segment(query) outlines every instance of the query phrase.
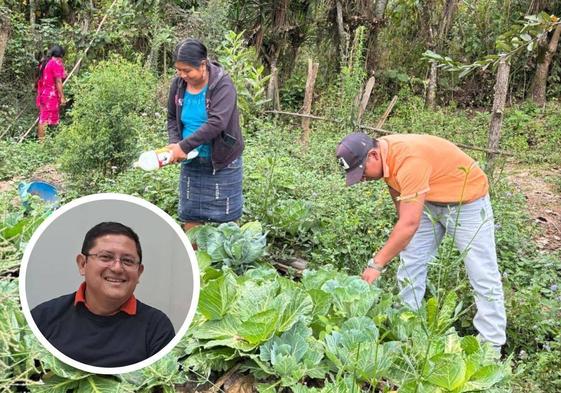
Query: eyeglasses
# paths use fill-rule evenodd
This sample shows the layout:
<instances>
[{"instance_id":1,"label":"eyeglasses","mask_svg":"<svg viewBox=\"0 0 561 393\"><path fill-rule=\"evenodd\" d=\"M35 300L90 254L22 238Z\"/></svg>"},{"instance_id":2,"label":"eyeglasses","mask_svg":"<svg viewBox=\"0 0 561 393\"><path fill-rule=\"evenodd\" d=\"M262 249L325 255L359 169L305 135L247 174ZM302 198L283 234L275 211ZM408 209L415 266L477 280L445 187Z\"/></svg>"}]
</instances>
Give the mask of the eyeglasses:
<instances>
[{"instance_id":1,"label":"eyeglasses","mask_svg":"<svg viewBox=\"0 0 561 393\"><path fill-rule=\"evenodd\" d=\"M87 257L94 257L97 261L103 265L108 266L112 266L115 262L119 261L124 269L134 271L132 270L137 270L139 265L140 265L141 261L137 260L130 256L126 256L117 257L111 253L105 252L101 252L99 253L83 254Z\"/></svg>"}]
</instances>

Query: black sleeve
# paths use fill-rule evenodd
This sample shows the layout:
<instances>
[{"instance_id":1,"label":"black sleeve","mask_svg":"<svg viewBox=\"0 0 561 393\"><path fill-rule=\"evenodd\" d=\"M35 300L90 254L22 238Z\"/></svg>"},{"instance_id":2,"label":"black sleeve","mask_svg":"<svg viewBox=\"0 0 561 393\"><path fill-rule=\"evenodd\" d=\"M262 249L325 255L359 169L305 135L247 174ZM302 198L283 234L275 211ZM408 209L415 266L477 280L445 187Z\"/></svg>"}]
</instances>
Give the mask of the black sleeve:
<instances>
[{"instance_id":1,"label":"black sleeve","mask_svg":"<svg viewBox=\"0 0 561 393\"><path fill-rule=\"evenodd\" d=\"M157 315L154 315L153 319L153 323L151 323L148 340L149 340L148 344L149 356L154 355L167 345L175 336L175 332L172 324L168 317L161 311L157 310Z\"/></svg>"},{"instance_id":2,"label":"black sleeve","mask_svg":"<svg viewBox=\"0 0 561 393\"><path fill-rule=\"evenodd\" d=\"M183 151L187 153L202 144L210 143L224 131L229 123L236 106L237 95L233 83L229 77L225 76L213 94L207 114L208 118L207 122L201 126L198 130L179 143Z\"/></svg>"},{"instance_id":3,"label":"black sleeve","mask_svg":"<svg viewBox=\"0 0 561 393\"><path fill-rule=\"evenodd\" d=\"M172 81L170 86L170 90L168 100L167 122L168 138L169 143L178 143L181 139L179 127L177 123L177 106L175 100L176 95L179 83L179 78L175 77Z\"/></svg>"}]
</instances>

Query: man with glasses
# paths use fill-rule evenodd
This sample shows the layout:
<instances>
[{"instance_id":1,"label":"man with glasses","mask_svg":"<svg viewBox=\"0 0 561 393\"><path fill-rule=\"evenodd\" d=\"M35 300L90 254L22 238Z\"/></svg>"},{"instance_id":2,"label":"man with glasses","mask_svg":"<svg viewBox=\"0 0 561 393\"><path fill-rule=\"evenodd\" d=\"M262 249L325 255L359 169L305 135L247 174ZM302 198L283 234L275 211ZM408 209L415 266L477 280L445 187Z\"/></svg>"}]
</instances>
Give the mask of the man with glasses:
<instances>
[{"instance_id":1,"label":"man with glasses","mask_svg":"<svg viewBox=\"0 0 561 393\"><path fill-rule=\"evenodd\" d=\"M389 262L399 254L401 262L397 272L401 300L413 310L419 309L425 294L428 263L436 257L439 244L446 233L452 236L456 246L462 254L471 285L474 290L477 310L474 320L474 325L483 341L488 342L498 351L505 342L506 319L501 278L499 273L495 246L493 214L489 198L487 177L474 160L449 141L432 135L389 135L375 140L363 133L354 133L345 137L337 147L336 155L341 167L345 170L347 187L362 181L384 179L397 211L398 219L388 239L382 248L375 252L362 273L363 279L369 283L378 279Z\"/></svg>"},{"instance_id":2,"label":"man with glasses","mask_svg":"<svg viewBox=\"0 0 561 393\"><path fill-rule=\"evenodd\" d=\"M142 262L142 252L138 235L130 228L122 224L114 222L102 222L89 230L84 239L81 252L76 258L78 269L84 280L76 292L56 298L41 304L32 310L32 316L40 331L50 343L65 355L84 364L101 367L117 367L129 365L139 362L155 354L168 344L175 334L171 321L164 313L137 300L133 294L144 269Z\"/></svg>"}]
</instances>

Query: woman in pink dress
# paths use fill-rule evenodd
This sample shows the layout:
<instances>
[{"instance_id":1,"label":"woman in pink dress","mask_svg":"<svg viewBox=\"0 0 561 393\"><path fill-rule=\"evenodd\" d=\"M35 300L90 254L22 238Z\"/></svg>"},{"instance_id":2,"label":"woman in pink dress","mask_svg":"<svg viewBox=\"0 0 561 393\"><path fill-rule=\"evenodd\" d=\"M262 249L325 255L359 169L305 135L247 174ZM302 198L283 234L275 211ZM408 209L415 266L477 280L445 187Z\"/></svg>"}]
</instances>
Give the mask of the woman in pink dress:
<instances>
[{"instance_id":1,"label":"woman in pink dress","mask_svg":"<svg viewBox=\"0 0 561 393\"><path fill-rule=\"evenodd\" d=\"M65 71L62 59L65 53L63 48L58 45L54 45L49 50L46 57L41 60L39 67L37 86L37 93L36 104L40 111L37 135L40 142L45 138L45 130L47 125L57 125L59 122L59 108L66 103L63 91L63 81L65 77Z\"/></svg>"}]
</instances>

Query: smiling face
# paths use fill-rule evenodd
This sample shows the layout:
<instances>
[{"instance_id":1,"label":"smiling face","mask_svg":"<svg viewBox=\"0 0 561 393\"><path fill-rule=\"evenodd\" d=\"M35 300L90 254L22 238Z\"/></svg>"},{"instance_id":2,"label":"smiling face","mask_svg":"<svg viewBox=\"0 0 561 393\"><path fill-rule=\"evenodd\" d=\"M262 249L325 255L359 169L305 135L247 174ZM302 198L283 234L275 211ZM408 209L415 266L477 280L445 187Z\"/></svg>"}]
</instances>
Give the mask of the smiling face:
<instances>
[{"instance_id":1,"label":"smiling face","mask_svg":"<svg viewBox=\"0 0 561 393\"><path fill-rule=\"evenodd\" d=\"M184 80L188 85L196 88L203 87L208 81L208 73L206 69L206 62L204 61L197 67L185 62L177 61L176 60L175 65L176 71L180 78Z\"/></svg>"},{"instance_id":2,"label":"smiling face","mask_svg":"<svg viewBox=\"0 0 561 393\"><path fill-rule=\"evenodd\" d=\"M94 308L107 309L113 307L118 308L132 296L143 270L143 265L141 264L131 269L123 265L122 259L138 261L140 259L137 251L135 241L127 236L123 235L108 234L98 237L95 241L93 247L87 252L88 256L80 253L77 257L77 262L80 273L85 278L86 286L86 303ZM113 260L109 263L103 263L96 255L112 255L120 261Z\"/></svg>"}]
</instances>

